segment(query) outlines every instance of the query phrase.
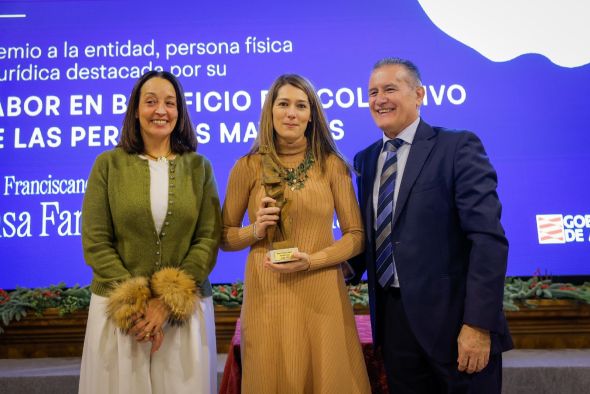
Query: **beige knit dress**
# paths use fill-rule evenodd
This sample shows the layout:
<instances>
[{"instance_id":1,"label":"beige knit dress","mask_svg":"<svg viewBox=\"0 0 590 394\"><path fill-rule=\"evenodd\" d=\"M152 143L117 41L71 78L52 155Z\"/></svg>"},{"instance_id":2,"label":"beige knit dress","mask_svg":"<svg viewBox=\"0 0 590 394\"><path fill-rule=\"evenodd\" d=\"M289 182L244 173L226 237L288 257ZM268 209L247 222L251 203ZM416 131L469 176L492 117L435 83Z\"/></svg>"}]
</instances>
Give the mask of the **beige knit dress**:
<instances>
[{"instance_id":1,"label":"beige knit dress","mask_svg":"<svg viewBox=\"0 0 590 394\"><path fill-rule=\"evenodd\" d=\"M292 238L299 250L311 255L310 271L285 274L274 273L262 265L270 246L266 239L255 241L252 225L241 226L246 210L251 224L255 221L255 214L265 193L262 185L260 156L256 154L238 159L230 175L223 210L224 230L222 244L224 250L238 250L251 247L246 264L244 300L241 313L242 393L257 393L370 393L370 387L353 313L345 285L340 263L360 253L363 247L363 227L349 172L345 164L335 156L328 157L323 177L316 162L308 172L309 177L301 190L285 189L285 197L291 200ZM279 152L281 160L287 167L295 167L304 159L306 145L288 152ZM336 212L343 235L338 241L334 240L332 226L334 212Z\"/></svg>"}]
</instances>

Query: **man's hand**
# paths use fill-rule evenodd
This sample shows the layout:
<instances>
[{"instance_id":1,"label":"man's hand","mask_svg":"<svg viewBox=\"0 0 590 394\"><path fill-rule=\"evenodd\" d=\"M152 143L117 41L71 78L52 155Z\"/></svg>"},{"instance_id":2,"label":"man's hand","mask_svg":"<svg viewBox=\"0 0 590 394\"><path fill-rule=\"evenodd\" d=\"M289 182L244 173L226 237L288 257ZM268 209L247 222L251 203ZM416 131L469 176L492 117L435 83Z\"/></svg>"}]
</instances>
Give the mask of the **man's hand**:
<instances>
[{"instance_id":1,"label":"man's hand","mask_svg":"<svg viewBox=\"0 0 590 394\"><path fill-rule=\"evenodd\" d=\"M491 341L489 331L465 324L461 328L458 338L458 370L462 372L466 372L470 374L475 372L479 372L487 366L489 359L491 345Z\"/></svg>"}]
</instances>

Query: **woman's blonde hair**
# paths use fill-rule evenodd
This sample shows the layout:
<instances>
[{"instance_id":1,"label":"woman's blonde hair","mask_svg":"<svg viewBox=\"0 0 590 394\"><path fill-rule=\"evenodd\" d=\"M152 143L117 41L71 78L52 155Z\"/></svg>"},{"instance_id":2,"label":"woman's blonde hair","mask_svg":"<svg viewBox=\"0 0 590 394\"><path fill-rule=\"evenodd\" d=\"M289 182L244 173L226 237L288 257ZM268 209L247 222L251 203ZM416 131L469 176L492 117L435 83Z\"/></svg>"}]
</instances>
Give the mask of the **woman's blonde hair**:
<instances>
[{"instance_id":1,"label":"woman's blonde hair","mask_svg":"<svg viewBox=\"0 0 590 394\"><path fill-rule=\"evenodd\" d=\"M268 147L269 153L273 159L280 163L276 148L276 135L273 124L273 116L272 112L273 106L277 98L279 89L286 85L290 85L303 91L306 95L309 101L311 113L310 121L306 127L305 134L313 156L315 161L319 163L321 172L325 170L325 161L330 154L334 154L346 163L346 161L338 150L330 132L328 124L322 106L313 86L307 79L299 75L293 74L285 74L280 76L275 80L267 94L262 110L257 138L247 155L257 154L262 146Z\"/></svg>"}]
</instances>

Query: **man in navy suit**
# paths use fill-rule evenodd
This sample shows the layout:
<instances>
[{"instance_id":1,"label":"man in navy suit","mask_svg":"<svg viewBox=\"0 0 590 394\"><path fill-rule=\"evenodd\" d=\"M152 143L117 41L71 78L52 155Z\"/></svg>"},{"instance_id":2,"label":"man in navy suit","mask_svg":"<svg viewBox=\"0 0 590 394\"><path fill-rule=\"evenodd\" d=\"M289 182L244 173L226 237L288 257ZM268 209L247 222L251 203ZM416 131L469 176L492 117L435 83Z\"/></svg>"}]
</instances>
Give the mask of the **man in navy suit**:
<instances>
[{"instance_id":1,"label":"man in navy suit","mask_svg":"<svg viewBox=\"0 0 590 394\"><path fill-rule=\"evenodd\" d=\"M360 205L365 224L366 251L351 262L354 273L353 283L358 282L366 269L368 276L371 315L374 341L381 348L391 393L501 393L502 352L513 347L502 308L504 280L506 272L508 245L500 220L501 207L496 190L497 176L478 137L471 132L432 127L420 118L419 110L425 93L418 70L412 62L402 59L390 58L379 61L374 67L369 82L369 107L375 123L383 132L382 138L357 154L354 159ZM385 189L390 181L389 201Z\"/></svg>"}]
</instances>

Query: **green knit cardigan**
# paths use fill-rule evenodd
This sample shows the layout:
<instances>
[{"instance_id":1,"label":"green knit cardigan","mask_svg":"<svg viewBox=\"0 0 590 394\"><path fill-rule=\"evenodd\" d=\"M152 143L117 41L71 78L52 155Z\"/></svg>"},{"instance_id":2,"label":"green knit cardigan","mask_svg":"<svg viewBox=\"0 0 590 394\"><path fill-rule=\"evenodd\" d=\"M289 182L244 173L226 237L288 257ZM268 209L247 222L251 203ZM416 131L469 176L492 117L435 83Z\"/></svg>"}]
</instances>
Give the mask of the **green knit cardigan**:
<instances>
[{"instance_id":1,"label":"green knit cardigan","mask_svg":"<svg viewBox=\"0 0 590 394\"><path fill-rule=\"evenodd\" d=\"M148 278L161 268L168 267L179 268L194 278L202 296L210 296L212 291L208 276L215 265L221 233L221 209L215 180L210 162L204 156L194 153L181 154L169 163L169 198L166 218L159 235L155 229L150 204L150 173L148 161L139 158L137 154L129 154L118 147L98 156L92 169L84 198L82 214L82 239L85 261L94 270L90 290L97 295L108 296L114 285L132 277L143 276Z\"/></svg>"}]
</instances>

